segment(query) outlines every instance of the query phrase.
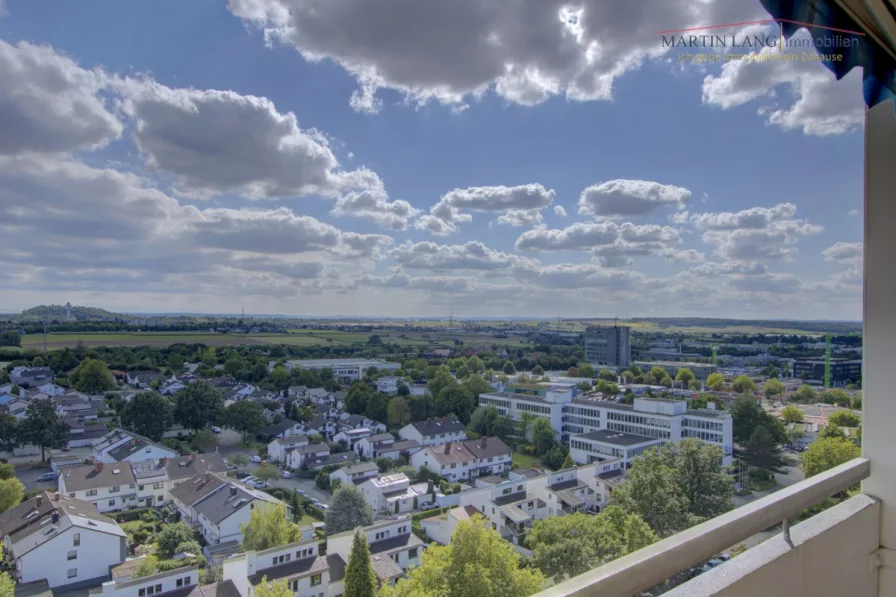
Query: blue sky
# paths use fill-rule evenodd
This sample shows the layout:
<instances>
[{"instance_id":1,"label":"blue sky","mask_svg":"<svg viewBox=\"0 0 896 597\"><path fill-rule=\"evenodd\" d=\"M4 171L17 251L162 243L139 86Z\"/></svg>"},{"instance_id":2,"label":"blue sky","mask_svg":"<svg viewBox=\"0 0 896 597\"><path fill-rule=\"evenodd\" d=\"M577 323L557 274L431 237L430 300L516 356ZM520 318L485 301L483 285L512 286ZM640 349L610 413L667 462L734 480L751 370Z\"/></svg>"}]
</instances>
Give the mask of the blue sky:
<instances>
[{"instance_id":1,"label":"blue sky","mask_svg":"<svg viewBox=\"0 0 896 597\"><path fill-rule=\"evenodd\" d=\"M6 0L0 36L0 129L11 132L0 144L0 230L9 249L1 254L0 310L13 311L44 302L83 304L122 311L187 311L414 316L694 316L856 319L861 315L862 106L858 72L837 83L821 64L805 61L700 66L682 61L661 45L654 31L766 17L758 3L646 0L652 7L629 11L610 1L463 0L449 4L417 0L161 0L145 3Z\"/></svg>"}]
</instances>

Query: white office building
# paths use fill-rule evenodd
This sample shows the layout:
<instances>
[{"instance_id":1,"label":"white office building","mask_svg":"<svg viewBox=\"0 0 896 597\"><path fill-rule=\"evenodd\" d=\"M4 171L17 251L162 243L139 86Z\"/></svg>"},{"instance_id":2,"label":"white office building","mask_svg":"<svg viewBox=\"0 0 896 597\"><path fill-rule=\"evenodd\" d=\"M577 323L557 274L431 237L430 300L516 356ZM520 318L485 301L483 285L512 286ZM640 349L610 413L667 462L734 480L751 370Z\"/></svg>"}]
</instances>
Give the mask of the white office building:
<instances>
[{"instance_id":1,"label":"white office building","mask_svg":"<svg viewBox=\"0 0 896 597\"><path fill-rule=\"evenodd\" d=\"M571 437L595 431L606 430L674 442L690 437L695 437L721 448L723 452L723 464L728 465L733 462L733 422L729 413L712 409L688 409L686 400L635 398L632 406L613 401L577 398L574 388L549 390L540 396L505 392L481 394L479 399L480 405L490 404L515 421L519 421L525 412L548 419L557 433L558 440L568 444Z\"/></svg>"},{"instance_id":2,"label":"white office building","mask_svg":"<svg viewBox=\"0 0 896 597\"><path fill-rule=\"evenodd\" d=\"M336 378L346 381L352 381L360 379L370 367L374 367L379 371L395 371L401 368L401 364L375 359L342 358L330 359L286 360L285 365L288 371L298 368L318 370L331 369ZM269 361L269 369L272 371L277 361Z\"/></svg>"}]
</instances>

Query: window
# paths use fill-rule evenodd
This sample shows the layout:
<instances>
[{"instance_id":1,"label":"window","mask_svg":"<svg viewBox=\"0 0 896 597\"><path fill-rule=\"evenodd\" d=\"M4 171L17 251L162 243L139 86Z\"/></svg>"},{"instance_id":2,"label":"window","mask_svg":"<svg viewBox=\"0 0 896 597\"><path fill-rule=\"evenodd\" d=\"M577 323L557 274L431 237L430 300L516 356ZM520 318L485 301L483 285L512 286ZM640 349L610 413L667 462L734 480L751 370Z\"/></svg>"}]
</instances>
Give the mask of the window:
<instances>
[{"instance_id":1,"label":"window","mask_svg":"<svg viewBox=\"0 0 896 597\"><path fill-rule=\"evenodd\" d=\"M299 581L297 580L293 580L291 581L290 582L290 587L292 591L292 592L297 593L299 589Z\"/></svg>"},{"instance_id":2,"label":"window","mask_svg":"<svg viewBox=\"0 0 896 597\"><path fill-rule=\"evenodd\" d=\"M158 594L162 592L162 584L156 584L154 588L155 589L155 593Z\"/></svg>"},{"instance_id":3,"label":"window","mask_svg":"<svg viewBox=\"0 0 896 597\"><path fill-rule=\"evenodd\" d=\"M140 588L138 592L138 597L146 597L146 588Z\"/></svg>"},{"instance_id":4,"label":"window","mask_svg":"<svg viewBox=\"0 0 896 597\"><path fill-rule=\"evenodd\" d=\"M120 486L113 486L109 488L109 493L116 493L120 491Z\"/></svg>"},{"instance_id":5,"label":"window","mask_svg":"<svg viewBox=\"0 0 896 597\"><path fill-rule=\"evenodd\" d=\"M164 483L154 483L153 485L153 489L161 489L164 487Z\"/></svg>"},{"instance_id":6,"label":"window","mask_svg":"<svg viewBox=\"0 0 896 597\"><path fill-rule=\"evenodd\" d=\"M523 485L519 485L518 487L517 485L517 491L523 491L524 488Z\"/></svg>"},{"instance_id":7,"label":"window","mask_svg":"<svg viewBox=\"0 0 896 597\"><path fill-rule=\"evenodd\" d=\"M512 492L512 488L509 487L502 490L502 495L507 495L511 493Z\"/></svg>"},{"instance_id":8,"label":"window","mask_svg":"<svg viewBox=\"0 0 896 597\"><path fill-rule=\"evenodd\" d=\"M451 468L453 469L456 468L457 464L456 463L452 463L450 467Z\"/></svg>"},{"instance_id":9,"label":"window","mask_svg":"<svg viewBox=\"0 0 896 597\"><path fill-rule=\"evenodd\" d=\"M408 551L408 558L410 559L417 558L418 556L418 548L413 548Z\"/></svg>"},{"instance_id":10,"label":"window","mask_svg":"<svg viewBox=\"0 0 896 597\"><path fill-rule=\"evenodd\" d=\"M177 588L181 588L183 585L183 579L179 578L177 579L176 580L176 586Z\"/></svg>"},{"instance_id":11,"label":"window","mask_svg":"<svg viewBox=\"0 0 896 597\"><path fill-rule=\"evenodd\" d=\"M80 533L74 533L73 536L73 546L77 547L80 546Z\"/></svg>"},{"instance_id":12,"label":"window","mask_svg":"<svg viewBox=\"0 0 896 597\"><path fill-rule=\"evenodd\" d=\"M77 550L72 550L67 552L67 560L73 560L77 559Z\"/></svg>"},{"instance_id":13,"label":"window","mask_svg":"<svg viewBox=\"0 0 896 597\"><path fill-rule=\"evenodd\" d=\"M115 506L115 500L113 499L111 500L109 500L108 505L111 506Z\"/></svg>"},{"instance_id":14,"label":"window","mask_svg":"<svg viewBox=\"0 0 896 597\"><path fill-rule=\"evenodd\" d=\"M321 574L316 574L311 577L311 581L310 582L311 586L316 586L320 585L322 581L322 577Z\"/></svg>"},{"instance_id":15,"label":"window","mask_svg":"<svg viewBox=\"0 0 896 597\"><path fill-rule=\"evenodd\" d=\"M77 576L77 568L69 568L67 572L67 578L73 578Z\"/></svg>"},{"instance_id":16,"label":"window","mask_svg":"<svg viewBox=\"0 0 896 597\"><path fill-rule=\"evenodd\" d=\"M89 497L98 495L97 494L97 490L95 489L90 489L92 490L88 490L86 494Z\"/></svg>"},{"instance_id":17,"label":"window","mask_svg":"<svg viewBox=\"0 0 896 597\"><path fill-rule=\"evenodd\" d=\"M143 491L145 487L144 485L139 485L138 489L139 491Z\"/></svg>"}]
</instances>

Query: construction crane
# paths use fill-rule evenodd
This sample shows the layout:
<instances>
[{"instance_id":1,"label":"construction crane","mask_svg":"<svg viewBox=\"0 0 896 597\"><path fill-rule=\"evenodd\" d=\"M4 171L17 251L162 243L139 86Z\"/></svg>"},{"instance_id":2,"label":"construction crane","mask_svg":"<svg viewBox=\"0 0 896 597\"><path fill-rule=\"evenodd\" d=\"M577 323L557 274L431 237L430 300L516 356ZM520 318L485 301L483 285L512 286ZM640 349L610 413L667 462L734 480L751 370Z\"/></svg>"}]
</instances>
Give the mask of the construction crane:
<instances>
[{"instance_id":1,"label":"construction crane","mask_svg":"<svg viewBox=\"0 0 896 597\"><path fill-rule=\"evenodd\" d=\"M824 382L824 386L826 389L830 389L831 381L831 359L832 347L831 342L832 336L829 332L826 336L825 357Z\"/></svg>"}]
</instances>

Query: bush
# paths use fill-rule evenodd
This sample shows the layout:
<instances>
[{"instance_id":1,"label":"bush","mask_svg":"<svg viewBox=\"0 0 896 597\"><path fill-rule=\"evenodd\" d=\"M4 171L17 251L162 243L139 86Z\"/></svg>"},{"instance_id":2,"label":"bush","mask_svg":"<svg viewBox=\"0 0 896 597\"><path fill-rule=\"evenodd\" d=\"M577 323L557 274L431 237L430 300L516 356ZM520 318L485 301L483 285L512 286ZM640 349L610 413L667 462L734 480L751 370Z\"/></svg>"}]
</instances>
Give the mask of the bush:
<instances>
[{"instance_id":1,"label":"bush","mask_svg":"<svg viewBox=\"0 0 896 597\"><path fill-rule=\"evenodd\" d=\"M197 541L193 540L189 540L181 543L175 548L175 553L183 553L181 552L191 553L195 555L201 555L201 547Z\"/></svg>"},{"instance_id":2,"label":"bush","mask_svg":"<svg viewBox=\"0 0 896 597\"><path fill-rule=\"evenodd\" d=\"M413 514L411 518L412 519L412 523L415 522L419 523L420 520L442 514L451 508L439 508L421 512Z\"/></svg>"},{"instance_id":3,"label":"bush","mask_svg":"<svg viewBox=\"0 0 896 597\"><path fill-rule=\"evenodd\" d=\"M141 509L136 509L128 510L116 513L113 515L116 520L120 522L128 522L142 520L140 521L145 521L149 519L144 516L150 516L149 512L156 512L152 509L143 508Z\"/></svg>"},{"instance_id":4,"label":"bush","mask_svg":"<svg viewBox=\"0 0 896 597\"><path fill-rule=\"evenodd\" d=\"M317 520L322 521L325 519L325 513L318 507L309 501L304 506L306 513Z\"/></svg>"}]
</instances>

